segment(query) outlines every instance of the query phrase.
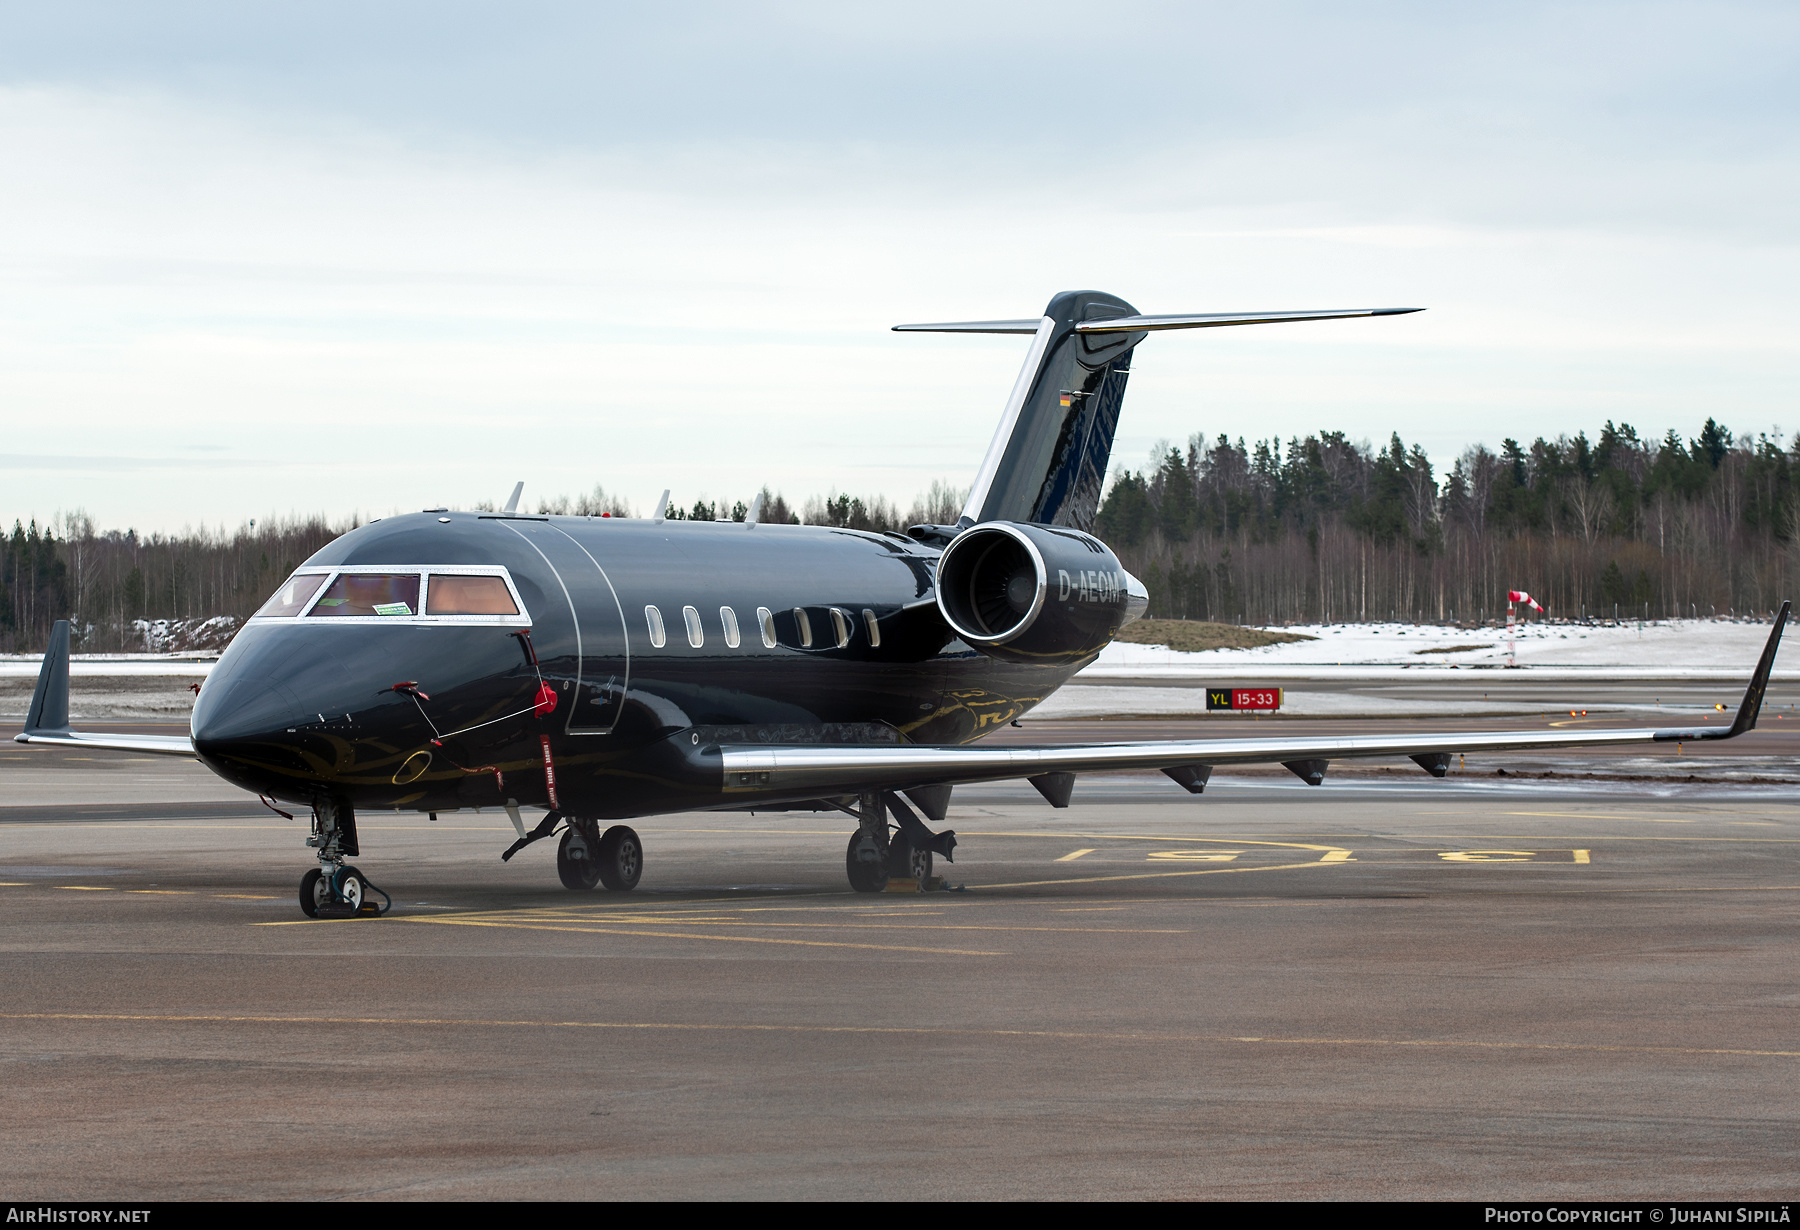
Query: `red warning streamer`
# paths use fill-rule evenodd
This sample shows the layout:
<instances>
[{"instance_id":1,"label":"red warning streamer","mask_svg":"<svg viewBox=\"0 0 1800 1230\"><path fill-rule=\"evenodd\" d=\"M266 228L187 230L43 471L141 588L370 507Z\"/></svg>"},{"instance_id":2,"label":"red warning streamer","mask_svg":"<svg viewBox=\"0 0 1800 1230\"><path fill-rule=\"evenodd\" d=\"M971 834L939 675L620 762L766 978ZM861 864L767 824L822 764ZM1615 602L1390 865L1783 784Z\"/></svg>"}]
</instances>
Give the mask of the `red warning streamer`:
<instances>
[{"instance_id":1,"label":"red warning streamer","mask_svg":"<svg viewBox=\"0 0 1800 1230\"><path fill-rule=\"evenodd\" d=\"M547 735L541 735L540 739L545 769L546 783L549 803L553 810L560 810L560 805L558 800L554 766L551 749L550 741Z\"/></svg>"}]
</instances>

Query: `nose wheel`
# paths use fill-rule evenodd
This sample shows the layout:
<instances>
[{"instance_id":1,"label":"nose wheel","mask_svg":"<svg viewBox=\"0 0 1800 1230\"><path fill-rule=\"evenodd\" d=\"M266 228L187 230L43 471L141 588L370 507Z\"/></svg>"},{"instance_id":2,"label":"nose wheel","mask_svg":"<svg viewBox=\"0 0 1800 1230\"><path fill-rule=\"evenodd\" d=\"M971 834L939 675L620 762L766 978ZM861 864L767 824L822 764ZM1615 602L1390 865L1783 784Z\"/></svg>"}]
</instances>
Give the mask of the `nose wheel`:
<instances>
[{"instance_id":1,"label":"nose wheel","mask_svg":"<svg viewBox=\"0 0 1800 1230\"><path fill-rule=\"evenodd\" d=\"M335 918L378 917L386 913L391 906L391 897L371 882L355 866L339 865L310 869L302 878L299 889L299 904L304 914L311 918Z\"/></svg>"}]
</instances>

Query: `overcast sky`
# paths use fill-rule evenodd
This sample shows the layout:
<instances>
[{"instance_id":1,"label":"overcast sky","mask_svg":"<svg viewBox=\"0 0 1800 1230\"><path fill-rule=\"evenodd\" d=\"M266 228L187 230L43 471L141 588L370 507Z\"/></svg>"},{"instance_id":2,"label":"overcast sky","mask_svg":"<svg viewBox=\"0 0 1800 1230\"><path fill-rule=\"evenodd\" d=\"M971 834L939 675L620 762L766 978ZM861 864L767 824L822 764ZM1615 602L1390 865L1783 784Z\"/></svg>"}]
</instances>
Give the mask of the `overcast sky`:
<instances>
[{"instance_id":1,"label":"overcast sky","mask_svg":"<svg viewBox=\"0 0 1800 1230\"><path fill-rule=\"evenodd\" d=\"M1152 336L1138 354L1113 463L1140 466L1157 440L1341 430L1380 442L1395 430L1445 465L1466 443L1597 429L1606 418L1692 434L1709 414L1740 432L1799 429L1800 5L1082 4L809 5L0 3L0 514L9 520L83 507L103 525L159 530L321 510L335 517L502 498L522 478L528 498L604 485L647 511L659 493L743 500L765 482L796 498L833 487L908 501L935 478L969 482L1024 353L1026 339L892 335L898 321L1034 315L1061 289L1106 289L1148 312L1423 305L1418 316Z\"/></svg>"}]
</instances>

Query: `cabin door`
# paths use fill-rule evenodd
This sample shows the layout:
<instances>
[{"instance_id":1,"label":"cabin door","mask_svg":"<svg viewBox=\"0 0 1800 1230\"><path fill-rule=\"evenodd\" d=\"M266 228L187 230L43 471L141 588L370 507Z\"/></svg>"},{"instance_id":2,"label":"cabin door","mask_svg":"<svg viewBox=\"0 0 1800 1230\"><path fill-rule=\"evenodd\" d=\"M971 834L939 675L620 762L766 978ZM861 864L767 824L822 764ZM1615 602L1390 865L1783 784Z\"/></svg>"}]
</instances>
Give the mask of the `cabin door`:
<instances>
[{"instance_id":1,"label":"cabin door","mask_svg":"<svg viewBox=\"0 0 1800 1230\"><path fill-rule=\"evenodd\" d=\"M555 673L565 731L575 735L612 733L622 713L629 675L629 654L622 609L612 585L596 559L573 537L546 521L509 519L506 524L530 543L552 568L563 592L550 595L551 599L566 598L575 626L574 653L540 661L547 680Z\"/></svg>"}]
</instances>

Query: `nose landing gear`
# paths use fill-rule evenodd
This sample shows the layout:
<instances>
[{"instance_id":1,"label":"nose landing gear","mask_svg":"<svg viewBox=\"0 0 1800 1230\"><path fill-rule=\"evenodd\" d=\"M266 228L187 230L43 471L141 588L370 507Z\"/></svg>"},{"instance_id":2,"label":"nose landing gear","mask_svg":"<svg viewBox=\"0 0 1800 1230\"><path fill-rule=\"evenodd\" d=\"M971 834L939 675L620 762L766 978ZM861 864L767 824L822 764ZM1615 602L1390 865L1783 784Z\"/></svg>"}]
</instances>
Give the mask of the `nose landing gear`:
<instances>
[{"instance_id":1,"label":"nose landing gear","mask_svg":"<svg viewBox=\"0 0 1800 1230\"><path fill-rule=\"evenodd\" d=\"M312 918L379 917L392 907L391 897L372 883L355 867L344 863L345 857L359 854L353 809L339 800L325 799L314 805L313 829L305 844L318 850L320 866L305 873L299 887L299 903L303 913Z\"/></svg>"}]
</instances>

